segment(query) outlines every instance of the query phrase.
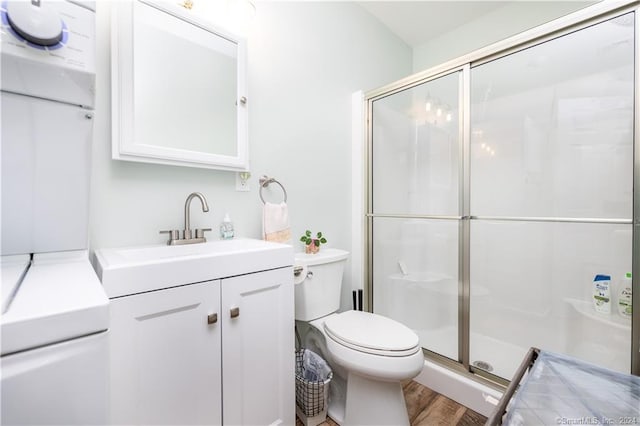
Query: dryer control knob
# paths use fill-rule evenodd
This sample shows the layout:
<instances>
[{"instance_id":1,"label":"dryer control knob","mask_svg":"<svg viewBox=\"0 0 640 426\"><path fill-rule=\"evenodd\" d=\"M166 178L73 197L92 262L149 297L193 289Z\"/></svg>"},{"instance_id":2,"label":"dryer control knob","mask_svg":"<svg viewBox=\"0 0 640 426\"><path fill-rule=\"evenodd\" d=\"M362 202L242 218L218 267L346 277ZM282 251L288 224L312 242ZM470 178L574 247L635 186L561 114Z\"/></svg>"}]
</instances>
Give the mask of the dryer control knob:
<instances>
[{"instance_id":1,"label":"dryer control knob","mask_svg":"<svg viewBox=\"0 0 640 426\"><path fill-rule=\"evenodd\" d=\"M42 5L40 0L32 0L30 1L9 1L6 8L7 16L11 28L18 34L26 40L32 43L43 46L53 46L62 40L63 36L63 21L56 11L45 5Z\"/></svg>"}]
</instances>

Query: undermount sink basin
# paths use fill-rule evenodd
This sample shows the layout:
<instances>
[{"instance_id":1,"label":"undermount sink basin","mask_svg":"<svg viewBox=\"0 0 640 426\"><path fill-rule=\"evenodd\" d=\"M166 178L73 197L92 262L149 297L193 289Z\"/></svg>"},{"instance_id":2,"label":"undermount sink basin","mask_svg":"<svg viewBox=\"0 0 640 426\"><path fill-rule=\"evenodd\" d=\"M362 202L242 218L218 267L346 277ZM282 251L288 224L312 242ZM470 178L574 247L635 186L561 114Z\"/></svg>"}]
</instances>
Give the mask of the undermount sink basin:
<instances>
[{"instance_id":1,"label":"undermount sink basin","mask_svg":"<svg viewBox=\"0 0 640 426\"><path fill-rule=\"evenodd\" d=\"M212 280L254 272L286 267L293 265L293 252L291 246L253 239L235 239L214 241L198 244L177 246L159 245L105 249L97 250L95 254L94 265L107 294L111 298L145 292L180 285Z\"/></svg>"}]
</instances>

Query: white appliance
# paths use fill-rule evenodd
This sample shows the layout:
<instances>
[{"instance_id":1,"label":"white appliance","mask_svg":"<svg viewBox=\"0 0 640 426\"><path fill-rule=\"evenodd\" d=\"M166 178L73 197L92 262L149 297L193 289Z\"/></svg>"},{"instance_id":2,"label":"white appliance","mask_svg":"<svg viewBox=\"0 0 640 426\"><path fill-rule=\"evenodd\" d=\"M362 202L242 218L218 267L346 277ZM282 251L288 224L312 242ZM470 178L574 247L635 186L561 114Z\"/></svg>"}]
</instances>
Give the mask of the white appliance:
<instances>
[{"instance_id":1,"label":"white appliance","mask_svg":"<svg viewBox=\"0 0 640 426\"><path fill-rule=\"evenodd\" d=\"M87 252L90 163L95 73L95 10L91 3L28 0L0 2L1 40L1 237L2 309L0 318L1 344L0 373L1 377L0 424L105 424L108 416L108 300L89 262Z\"/></svg>"}]
</instances>

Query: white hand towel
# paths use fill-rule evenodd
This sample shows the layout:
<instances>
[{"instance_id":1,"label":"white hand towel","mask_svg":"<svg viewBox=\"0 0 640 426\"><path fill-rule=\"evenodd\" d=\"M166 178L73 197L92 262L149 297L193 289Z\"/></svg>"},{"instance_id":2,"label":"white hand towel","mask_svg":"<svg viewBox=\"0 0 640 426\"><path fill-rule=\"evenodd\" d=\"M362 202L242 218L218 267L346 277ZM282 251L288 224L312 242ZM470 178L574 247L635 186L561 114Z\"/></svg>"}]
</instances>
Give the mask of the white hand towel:
<instances>
[{"instance_id":1,"label":"white hand towel","mask_svg":"<svg viewBox=\"0 0 640 426\"><path fill-rule=\"evenodd\" d=\"M266 202L263 207L263 236L264 240L288 244L291 244L291 233L288 212L288 208L285 202L277 204Z\"/></svg>"}]
</instances>

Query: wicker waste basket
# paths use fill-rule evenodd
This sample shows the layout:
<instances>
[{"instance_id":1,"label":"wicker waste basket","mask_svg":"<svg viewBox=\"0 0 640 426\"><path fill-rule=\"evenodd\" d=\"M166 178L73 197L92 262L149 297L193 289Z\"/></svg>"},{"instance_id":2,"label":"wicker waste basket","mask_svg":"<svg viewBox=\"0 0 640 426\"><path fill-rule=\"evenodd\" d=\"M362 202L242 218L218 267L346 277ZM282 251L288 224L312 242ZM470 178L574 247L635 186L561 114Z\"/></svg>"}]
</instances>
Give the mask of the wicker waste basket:
<instances>
[{"instance_id":1,"label":"wicker waste basket","mask_svg":"<svg viewBox=\"0 0 640 426\"><path fill-rule=\"evenodd\" d=\"M296 412L301 421L307 426L315 426L325 421L327 416L329 384L333 376L331 369L324 359L317 354L307 349L296 350Z\"/></svg>"}]
</instances>

